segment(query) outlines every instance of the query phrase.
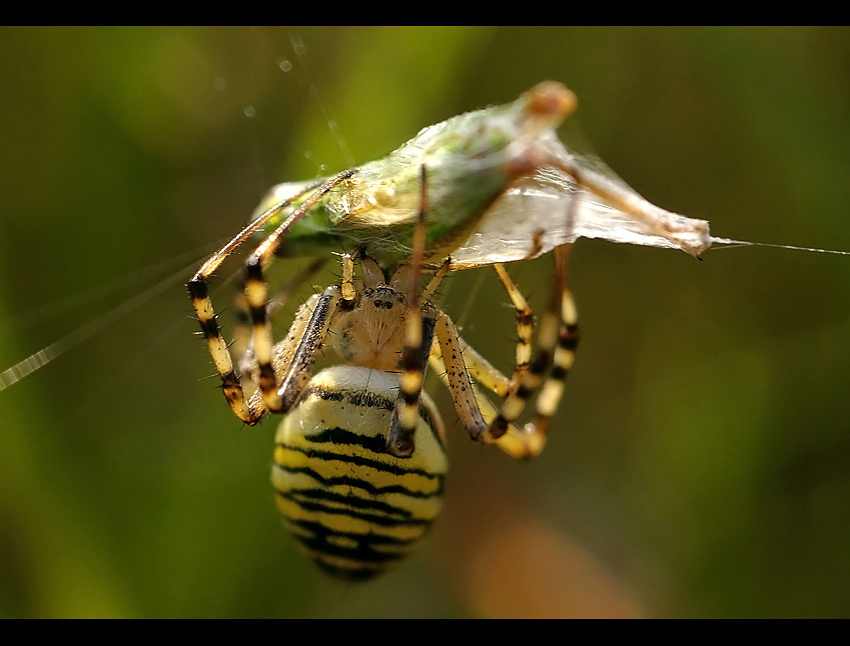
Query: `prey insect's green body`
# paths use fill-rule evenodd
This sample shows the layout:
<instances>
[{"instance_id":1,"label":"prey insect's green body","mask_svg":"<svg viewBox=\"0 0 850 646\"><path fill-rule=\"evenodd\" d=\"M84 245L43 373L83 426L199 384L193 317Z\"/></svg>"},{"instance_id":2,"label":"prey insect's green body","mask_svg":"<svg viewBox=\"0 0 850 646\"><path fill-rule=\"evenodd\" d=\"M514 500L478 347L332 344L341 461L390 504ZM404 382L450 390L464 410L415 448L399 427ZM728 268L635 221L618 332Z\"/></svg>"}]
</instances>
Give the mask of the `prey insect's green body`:
<instances>
[{"instance_id":1,"label":"prey insect's green body","mask_svg":"<svg viewBox=\"0 0 850 646\"><path fill-rule=\"evenodd\" d=\"M419 204L419 169L427 168L429 203L425 252L425 264L435 266L451 255L454 270L533 257L582 236L607 238L619 242L678 247L696 256L710 245L707 223L670 213L647 202L627 186L561 144L555 131L575 106L575 96L560 83L543 82L510 103L463 114L425 129L386 157L353 169L287 226L277 245L277 256L310 256L333 252L362 252L387 269L409 260ZM256 210L257 234L266 236L276 229L330 180L324 179L311 182L283 183L273 188Z\"/></svg>"},{"instance_id":2,"label":"prey insect's green body","mask_svg":"<svg viewBox=\"0 0 850 646\"><path fill-rule=\"evenodd\" d=\"M542 115L529 110L532 97L525 95L512 104L464 114L423 130L415 137L382 159L359 166L353 175L337 184L291 227L282 241L278 253L285 256L311 255L330 249L334 251L358 249L384 266L395 266L409 258L419 205L419 176L422 165L427 169L429 206L425 258L438 262L462 245L487 210L519 175L528 170L522 156L526 151L518 142L543 128L552 128L562 121L568 99L558 93L548 114ZM277 186L256 210L258 214L304 189L309 185L294 183ZM261 233L273 231L310 194L311 190L293 201L291 205L269 220Z\"/></svg>"}]
</instances>

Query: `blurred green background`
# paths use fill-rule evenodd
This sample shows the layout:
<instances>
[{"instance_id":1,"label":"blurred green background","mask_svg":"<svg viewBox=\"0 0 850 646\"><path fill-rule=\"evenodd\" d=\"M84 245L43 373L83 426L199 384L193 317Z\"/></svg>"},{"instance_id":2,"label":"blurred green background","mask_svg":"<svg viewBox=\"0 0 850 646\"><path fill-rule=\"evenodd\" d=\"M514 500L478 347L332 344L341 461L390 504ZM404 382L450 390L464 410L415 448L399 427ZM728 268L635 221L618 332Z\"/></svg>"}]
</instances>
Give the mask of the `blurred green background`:
<instances>
[{"instance_id":1,"label":"blurred green background","mask_svg":"<svg viewBox=\"0 0 850 646\"><path fill-rule=\"evenodd\" d=\"M570 275L584 331L579 356L545 454L525 464L468 441L438 383L429 385L446 413L451 463L444 511L423 549L399 569L370 584L352 587L328 580L303 559L279 523L268 479L275 420L254 429L241 427L223 401L183 289L192 263L239 230L269 185L337 171L351 165L327 123L331 114L356 164L380 156L432 123L476 107L509 101L542 79L562 80L579 96L579 112L562 132L580 123L581 139L646 198L671 210L710 220L715 236L850 250L850 32L845 29L25 29L0 28L0 368L5 368L175 273L168 288L0 395L0 616L249 617L850 616L850 258L762 248L710 250L700 264L682 253L581 240L575 247ZM446 284L442 306L463 325L465 336L506 371L512 366L513 314L493 272L486 268L455 275ZM542 312L551 258L510 267L516 281ZM213 297L220 308L229 305L231 264L220 275ZM277 282L301 265L281 262Z\"/></svg>"}]
</instances>

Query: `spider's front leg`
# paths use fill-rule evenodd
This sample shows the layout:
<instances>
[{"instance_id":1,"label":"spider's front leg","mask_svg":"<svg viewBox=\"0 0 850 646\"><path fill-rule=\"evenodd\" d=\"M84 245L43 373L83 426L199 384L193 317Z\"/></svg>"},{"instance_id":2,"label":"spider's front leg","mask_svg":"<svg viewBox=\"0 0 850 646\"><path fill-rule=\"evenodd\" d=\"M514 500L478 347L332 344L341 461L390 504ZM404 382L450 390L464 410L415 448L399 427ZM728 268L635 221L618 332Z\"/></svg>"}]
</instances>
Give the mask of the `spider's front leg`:
<instances>
[{"instance_id":1,"label":"spider's front leg","mask_svg":"<svg viewBox=\"0 0 850 646\"><path fill-rule=\"evenodd\" d=\"M199 273L187 285L199 323L210 353L221 380L224 395L231 409L238 418L248 425L256 425L267 411L263 408L247 401L239 376L234 369L231 355L227 345L222 337L213 305L208 293L207 277Z\"/></svg>"},{"instance_id":2,"label":"spider's front leg","mask_svg":"<svg viewBox=\"0 0 850 646\"><path fill-rule=\"evenodd\" d=\"M353 259L347 254L342 257L343 280L340 285L329 286L322 295L311 298L299 313L287 339L276 347L272 345L271 325L268 317L269 309L266 305L265 283L257 266L248 265L248 279L246 283L246 294L254 325L254 353L258 370L258 385L264 407L270 412L286 414L295 406L312 375L314 365L323 348L329 332L339 311L349 309L355 297L353 282ZM307 316L305 308L309 308L309 319L301 329L299 321Z\"/></svg>"},{"instance_id":3,"label":"spider's front leg","mask_svg":"<svg viewBox=\"0 0 850 646\"><path fill-rule=\"evenodd\" d=\"M209 279L227 258L247 240L293 202L312 190L312 194L285 219L260 245L248 260L248 280L258 278L260 286L255 283L249 288L246 283L246 295L252 315L261 310L260 320L267 321L267 287L262 277L261 265L273 256L286 232L329 191L341 182L356 173L358 169L350 169L325 181L306 186L302 191L273 206L248 225L227 244L206 261L187 284L191 299L211 356L221 379L224 395L234 414L245 423L251 425L256 425L268 411L253 399L246 398L239 374L234 369L234 363L227 345L222 337L213 305L209 295ZM270 366L272 350L270 325L265 325L264 332L263 359L257 358L262 371L264 365ZM259 327L255 318L255 330ZM258 298L263 301L260 307Z\"/></svg>"},{"instance_id":4,"label":"spider's front leg","mask_svg":"<svg viewBox=\"0 0 850 646\"><path fill-rule=\"evenodd\" d=\"M427 188L427 173L424 164L420 169L420 205L417 224L414 233L404 332L404 344L401 363L400 388L387 440L387 450L398 457L409 457L414 449L414 436L419 415L419 403L424 380L424 376L434 332L434 309L429 305L420 307L420 296L422 267L426 238ZM430 294L437 287L432 282L425 291ZM442 276L441 271L435 279L438 283Z\"/></svg>"},{"instance_id":5,"label":"spider's front leg","mask_svg":"<svg viewBox=\"0 0 850 646\"><path fill-rule=\"evenodd\" d=\"M257 363L254 353L251 329L251 316L245 293L244 273L234 298L234 340L230 351L237 357L236 366L237 373L242 377L249 376L256 384L257 378ZM285 305L298 288L322 269L329 259L320 256L299 272L280 290L270 299L267 308L267 318L271 321L279 310ZM280 373L281 357L287 357L287 366L296 346L287 351L282 349L293 335L293 331L299 326L293 325L285 341L276 344L273 354L274 358L273 362L276 372ZM309 318L309 312L300 327L299 338ZM304 305L297 312L295 320L298 321L303 315ZM313 295L308 300L308 304L313 302L319 295ZM309 306L310 313L314 305Z\"/></svg>"}]
</instances>

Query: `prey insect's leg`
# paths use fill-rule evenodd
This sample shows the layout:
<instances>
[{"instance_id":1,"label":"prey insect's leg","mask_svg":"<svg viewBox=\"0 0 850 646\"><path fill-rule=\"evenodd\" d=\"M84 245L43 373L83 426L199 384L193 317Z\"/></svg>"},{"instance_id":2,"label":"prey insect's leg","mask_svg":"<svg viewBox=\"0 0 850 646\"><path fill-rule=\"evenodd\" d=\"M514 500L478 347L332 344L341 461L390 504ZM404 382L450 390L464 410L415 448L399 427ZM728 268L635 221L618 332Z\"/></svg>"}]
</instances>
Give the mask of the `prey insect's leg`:
<instances>
[{"instance_id":1,"label":"prey insect's leg","mask_svg":"<svg viewBox=\"0 0 850 646\"><path fill-rule=\"evenodd\" d=\"M310 190L315 190L312 196L296 209L290 215L260 247L265 250L279 245L278 239L313 206L318 199L339 182L351 176L357 169L351 169L321 184L316 183L307 187L303 192L273 206L246 227L226 245L203 264L187 285L207 346L221 380L225 398L236 416L249 425L255 425L267 411L252 406L246 399L239 377L234 370L232 357L222 337L212 302L209 296L208 279L229 255L272 218L296 199ZM249 293L248 306L254 308ZM266 317L264 304L262 317ZM269 344L268 353L272 350Z\"/></svg>"},{"instance_id":2,"label":"prey insect's leg","mask_svg":"<svg viewBox=\"0 0 850 646\"><path fill-rule=\"evenodd\" d=\"M418 220L414 235L411 262L411 282L407 302L407 310L405 316L405 334L401 368L399 396L396 402L390 430L387 439L387 450L398 457L406 457L412 454L414 447L414 435L419 414L419 403L424 377L424 372L430 350L434 329L433 309L429 307L427 317L423 316L423 309L420 305L421 273L426 237L425 218L427 210L426 169L424 165L420 167L420 204Z\"/></svg>"}]
</instances>

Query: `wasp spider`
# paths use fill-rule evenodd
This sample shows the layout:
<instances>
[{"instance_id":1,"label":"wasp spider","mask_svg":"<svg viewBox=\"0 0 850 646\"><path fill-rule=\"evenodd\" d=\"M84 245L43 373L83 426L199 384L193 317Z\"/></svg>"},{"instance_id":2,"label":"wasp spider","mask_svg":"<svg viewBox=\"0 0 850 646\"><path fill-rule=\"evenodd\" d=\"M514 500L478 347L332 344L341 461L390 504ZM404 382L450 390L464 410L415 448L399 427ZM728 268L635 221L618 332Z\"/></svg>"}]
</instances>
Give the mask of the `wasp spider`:
<instances>
[{"instance_id":1,"label":"wasp spider","mask_svg":"<svg viewBox=\"0 0 850 646\"><path fill-rule=\"evenodd\" d=\"M269 412L285 415L277 433L272 477L279 508L300 545L323 570L348 579L366 579L389 568L413 550L439 511L447 465L444 449L444 427L434 403L421 388L428 359L448 387L460 419L474 440L497 445L514 457L530 457L542 451L549 419L556 410L578 338L575 310L565 277L567 247L555 249L556 273L550 305L539 327L537 353L532 357L532 312L501 264L495 267L517 311L517 343L515 373L508 379L461 339L451 319L430 301L452 263L447 258L435 269L423 267L426 211L425 174L423 169L420 214L410 260L388 275L373 258L343 254L341 281L309 299L299 310L286 338L275 345L272 340L268 291L261 267L274 253L280 235L267 238L247 261L244 296L253 321L252 343L237 370L220 333L206 287L209 276L241 241L238 237L203 266L187 286L230 407L239 418L253 426ZM314 364L326 346L332 346L345 362L314 375ZM540 385L534 420L520 428L514 423ZM479 392L471 378L504 399L498 410ZM259 384L250 396L243 389L242 378ZM432 276L424 290L421 283L424 272Z\"/></svg>"}]
</instances>

